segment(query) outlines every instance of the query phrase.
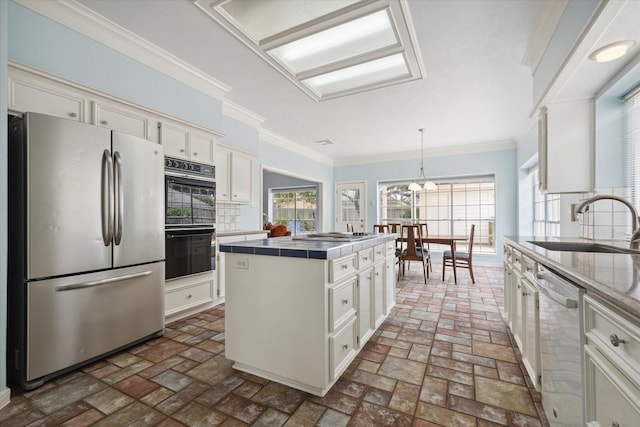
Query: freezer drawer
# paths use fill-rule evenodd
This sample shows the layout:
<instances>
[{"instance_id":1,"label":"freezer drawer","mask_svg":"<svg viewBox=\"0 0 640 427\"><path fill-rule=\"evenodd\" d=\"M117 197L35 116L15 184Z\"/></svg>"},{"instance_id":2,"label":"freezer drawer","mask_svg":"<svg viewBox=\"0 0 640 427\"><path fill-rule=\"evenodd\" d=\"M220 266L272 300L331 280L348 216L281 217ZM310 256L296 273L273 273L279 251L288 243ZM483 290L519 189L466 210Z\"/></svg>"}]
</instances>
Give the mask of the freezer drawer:
<instances>
[{"instance_id":1,"label":"freezer drawer","mask_svg":"<svg viewBox=\"0 0 640 427\"><path fill-rule=\"evenodd\" d=\"M112 351L162 331L164 326L164 262L143 265L110 271L28 283L27 292L25 379L29 382Z\"/></svg>"}]
</instances>

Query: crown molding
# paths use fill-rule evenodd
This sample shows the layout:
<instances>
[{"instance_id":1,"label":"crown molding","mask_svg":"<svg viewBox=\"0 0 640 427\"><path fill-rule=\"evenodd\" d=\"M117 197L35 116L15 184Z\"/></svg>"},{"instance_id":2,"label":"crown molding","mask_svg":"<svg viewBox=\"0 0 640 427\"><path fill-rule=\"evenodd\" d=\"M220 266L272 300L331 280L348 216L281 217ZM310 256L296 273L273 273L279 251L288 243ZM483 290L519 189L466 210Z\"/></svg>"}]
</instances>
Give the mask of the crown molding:
<instances>
[{"instance_id":1,"label":"crown molding","mask_svg":"<svg viewBox=\"0 0 640 427\"><path fill-rule=\"evenodd\" d=\"M218 100L222 100L226 93L232 88L214 79L209 75L141 37L105 18L83 5L73 0L13 0L19 4L89 38L144 64Z\"/></svg>"},{"instance_id":2,"label":"crown molding","mask_svg":"<svg viewBox=\"0 0 640 427\"><path fill-rule=\"evenodd\" d=\"M535 29L526 50L522 60L522 65L529 67L532 75L535 73L551 38L564 12L569 0L557 0L544 2L541 9Z\"/></svg>"},{"instance_id":3,"label":"crown molding","mask_svg":"<svg viewBox=\"0 0 640 427\"><path fill-rule=\"evenodd\" d=\"M260 128L259 131L259 136L260 140L280 147L288 151L296 153L311 159L330 166L334 167L334 160L331 158L303 146L285 138L268 130Z\"/></svg>"},{"instance_id":4,"label":"crown molding","mask_svg":"<svg viewBox=\"0 0 640 427\"><path fill-rule=\"evenodd\" d=\"M224 100L222 108L222 113L226 116L230 118L234 119L240 122L254 127L258 129L265 120L265 118L239 105L227 100Z\"/></svg>"},{"instance_id":5,"label":"crown molding","mask_svg":"<svg viewBox=\"0 0 640 427\"><path fill-rule=\"evenodd\" d=\"M500 141L496 141L466 144L443 147L430 147L425 157L440 157L454 155L462 155L486 152L507 150L516 148L518 144L513 140L504 140ZM420 150L409 151L369 156L362 156L346 158L341 158L334 161L335 167L348 166L395 161L412 160L420 157Z\"/></svg>"}]
</instances>

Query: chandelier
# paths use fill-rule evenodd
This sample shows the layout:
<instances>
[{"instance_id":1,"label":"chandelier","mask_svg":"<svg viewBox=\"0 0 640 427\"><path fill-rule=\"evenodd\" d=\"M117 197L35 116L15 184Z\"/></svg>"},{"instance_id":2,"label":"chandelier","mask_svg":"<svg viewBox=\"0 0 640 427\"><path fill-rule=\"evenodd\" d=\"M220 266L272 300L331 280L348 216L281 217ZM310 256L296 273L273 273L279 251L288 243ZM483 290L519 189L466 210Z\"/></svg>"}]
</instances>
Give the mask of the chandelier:
<instances>
[{"instance_id":1,"label":"chandelier","mask_svg":"<svg viewBox=\"0 0 640 427\"><path fill-rule=\"evenodd\" d=\"M429 190L436 190L437 188L436 184L432 180L427 180L424 174L424 160L423 151L424 129L420 127L419 131L421 135L421 150L420 173L419 178L415 181L411 183L408 187L410 191L418 191L422 189Z\"/></svg>"}]
</instances>

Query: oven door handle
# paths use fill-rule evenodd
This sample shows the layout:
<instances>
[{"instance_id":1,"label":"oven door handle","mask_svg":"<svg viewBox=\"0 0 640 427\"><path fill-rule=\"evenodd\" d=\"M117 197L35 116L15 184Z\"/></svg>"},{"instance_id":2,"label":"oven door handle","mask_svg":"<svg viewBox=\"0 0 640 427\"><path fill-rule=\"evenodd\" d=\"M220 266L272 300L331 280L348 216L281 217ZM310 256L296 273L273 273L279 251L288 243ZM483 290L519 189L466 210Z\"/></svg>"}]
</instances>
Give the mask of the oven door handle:
<instances>
[{"instance_id":1,"label":"oven door handle","mask_svg":"<svg viewBox=\"0 0 640 427\"><path fill-rule=\"evenodd\" d=\"M178 228L174 229L170 229L164 231L167 233L167 238L187 237L200 236L207 235L207 234L211 235L215 233L215 228L205 228L201 229L185 228Z\"/></svg>"}]
</instances>

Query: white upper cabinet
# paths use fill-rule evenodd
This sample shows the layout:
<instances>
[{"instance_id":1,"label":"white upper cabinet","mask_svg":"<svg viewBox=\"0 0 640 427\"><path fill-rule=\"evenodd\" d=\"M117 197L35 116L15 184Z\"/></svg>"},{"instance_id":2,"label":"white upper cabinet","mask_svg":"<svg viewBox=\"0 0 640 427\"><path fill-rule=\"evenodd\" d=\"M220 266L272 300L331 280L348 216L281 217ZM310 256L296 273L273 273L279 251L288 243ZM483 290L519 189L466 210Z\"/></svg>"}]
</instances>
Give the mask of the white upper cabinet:
<instances>
[{"instance_id":1,"label":"white upper cabinet","mask_svg":"<svg viewBox=\"0 0 640 427\"><path fill-rule=\"evenodd\" d=\"M141 113L141 112L118 105L119 106L97 102L93 102L93 124L100 126L105 127L131 135L146 139L153 140L154 132L151 131L152 121L150 117ZM157 135L154 141L157 142Z\"/></svg>"},{"instance_id":2,"label":"white upper cabinet","mask_svg":"<svg viewBox=\"0 0 640 427\"><path fill-rule=\"evenodd\" d=\"M208 164L215 164L215 151L216 135L204 131L200 131L173 121L163 120L159 123L160 135L160 141L163 146L165 151L165 155Z\"/></svg>"},{"instance_id":3,"label":"white upper cabinet","mask_svg":"<svg viewBox=\"0 0 640 427\"><path fill-rule=\"evenodd\" d=\"M51 85L42 82L25 76L13 74L9 76L8 87L8 109L18 113L35 112L68 119L85 122L85 110L87 103L87 99L80 92Z\"/></svg>"},{"instance_id":4,"label":"white upper cabinet","mask_svg":"<svg viewBox=\"0 0 640 427\"><path fill-rule=\"evenodd\" d=\"M539 164L540 190L549 193L562 193L589 192L594 189L594 99L577 99L550 103L540 111L539 126Z\"/></svg>"},{"instance_id":5,"label":"white upper cabinet","mask_svg":"<svg viewBox=\"0 0 640 427\"><path fill-rule=\"evenodd\" d=\"M245 153L218 146L216 150L216 161L217 201L222 202L247 203L251 203L252 199L252 195L253 157Z\"/></svg>"}]
</instances>

